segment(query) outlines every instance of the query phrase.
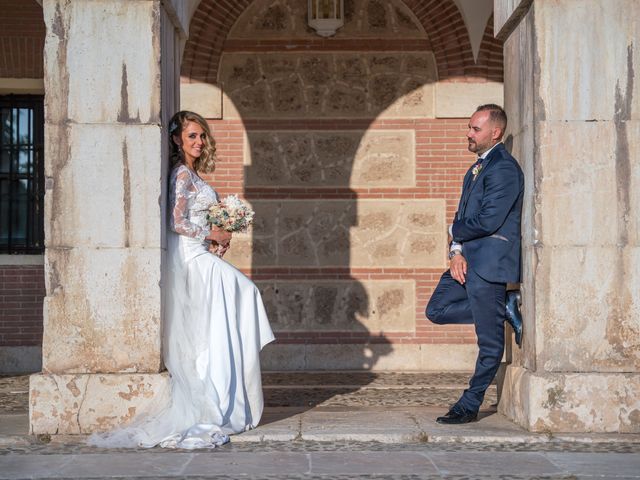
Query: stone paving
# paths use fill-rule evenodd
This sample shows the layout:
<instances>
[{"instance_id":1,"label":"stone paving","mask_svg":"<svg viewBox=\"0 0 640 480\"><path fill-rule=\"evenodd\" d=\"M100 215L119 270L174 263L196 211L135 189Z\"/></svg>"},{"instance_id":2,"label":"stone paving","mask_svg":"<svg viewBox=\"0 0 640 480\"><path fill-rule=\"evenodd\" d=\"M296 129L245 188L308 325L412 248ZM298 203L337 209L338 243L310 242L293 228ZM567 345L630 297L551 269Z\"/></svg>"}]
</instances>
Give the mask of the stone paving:
<instances>
[{"instance_id":1,"label":"stone paving","mask_svg":"<svg viewBox=\"0 0 640 480\"><path fill-rule=\"evenodd\" d=\"M231 443L215 450L195 451L152 449L100 449L87 446L82 436L26 436L28 401L28 376L0 377L0 479L44 478L89 479L164 479L187 478L191 480L216 478L237 479L386 479L390 480L465 479L541 479L640 478L640 435L547 435L527 433L495 412L496 390L492 385L478 422L458 427L441 426L433 422L458 396L466 384L469 373L418 374L333 372L329 373L267 373L263 376L267 406L260 428L232 438Z\"/></svg>"},{"instance_id":2,"label":"stone paving","mask_svg":"<svg viewBox=\"0 0 640 480\"><path fill-rule=\"evenodd\" d=\"M263 375L263 382L266 406L274 407L299 406L334 406L357 407L392 406L439 406L446 407L454 403L466 387L470 372L450 373L389 373L355 372L325 373L315 372L313 373L267 373ZM485 405L495 404L497 400L496 389L493 385L487 392Z\"/></svg>"},{"instance_id":3,"label":"stone paving","mask_svg":"<svg viewBox=\"0 0 640 480\"><path fill-rule=\"evenodd\" d=\"M447 451L419 445L411 445L396 449L375 450L369 447L365 450L354 449L344 444L340 450L333 449L290 451L282 444L280 450L266 452L258 450L243 452L224 447L210 451L162 451L155 449L144 451L85 453L80 454L14 455L0 456L0 479L37 478L94 478L240 478L251 479L264 478L317 479L346 478L417 479L448 478L585 478L640 478L640 459L638 455L619 453L581 453L562 451L473 451L461 449Z\"/></svg>"}]
</instances>

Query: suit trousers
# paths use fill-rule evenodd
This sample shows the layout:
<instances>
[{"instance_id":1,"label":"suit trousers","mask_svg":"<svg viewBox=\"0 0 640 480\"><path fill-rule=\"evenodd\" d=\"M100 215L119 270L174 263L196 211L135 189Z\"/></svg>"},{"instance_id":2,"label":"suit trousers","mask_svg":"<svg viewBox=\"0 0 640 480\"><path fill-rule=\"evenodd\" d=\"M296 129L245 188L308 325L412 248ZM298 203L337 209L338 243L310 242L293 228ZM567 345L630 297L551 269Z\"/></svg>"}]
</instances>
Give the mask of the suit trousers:
<instances>
[{"instance_id":1,"label":"suit trousers","mask_svg":"<svg viewBox=\"0 0 640 480\"><path fill-rule=\"evenodd\" d=\"M486 281L469 267L464 286L454 280L448 269L442 276L426 308L426 317L435 324L474 324L479 350L474 373L466 390L456 404L471 412L477 412L482 404L485 393L496 374L503 356L506 284Z\"/></svg>"}]
</instances>

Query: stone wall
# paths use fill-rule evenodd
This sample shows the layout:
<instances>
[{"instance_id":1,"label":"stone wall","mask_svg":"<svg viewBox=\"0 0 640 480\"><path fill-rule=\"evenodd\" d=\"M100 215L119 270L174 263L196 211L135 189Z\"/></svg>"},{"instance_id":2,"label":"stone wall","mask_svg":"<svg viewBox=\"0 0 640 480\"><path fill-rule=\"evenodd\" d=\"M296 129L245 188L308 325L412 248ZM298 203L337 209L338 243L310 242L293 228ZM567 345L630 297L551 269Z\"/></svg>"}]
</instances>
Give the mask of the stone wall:
<instances>
[{"instance_id":1,"label":"stone wall","mask_svg":"<svg viewBox=\"0 0 640 480\"><path fill-rule=\"evenodd\" d=\"M374 118L384 112L384 116L404 118L433 118L433 89L437 74L433 54L429 52L331 53L235 53L223 55L219 80L229 101L224 104L225 117L260 118Z\"/></svg>"}]
</instances>

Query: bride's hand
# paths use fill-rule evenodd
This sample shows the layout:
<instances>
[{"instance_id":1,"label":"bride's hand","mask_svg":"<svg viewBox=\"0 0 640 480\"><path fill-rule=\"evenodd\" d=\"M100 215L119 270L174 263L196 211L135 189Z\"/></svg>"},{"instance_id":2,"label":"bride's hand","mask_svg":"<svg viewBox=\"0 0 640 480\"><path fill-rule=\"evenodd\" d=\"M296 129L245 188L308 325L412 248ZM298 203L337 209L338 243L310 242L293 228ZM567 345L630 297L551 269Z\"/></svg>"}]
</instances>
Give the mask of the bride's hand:
<instances>
[{"instance_id":1,"label":"bride's hand","mask_svg":"<svg viewBox=\"0 0 640 480\"><path fill-rule=\"evenodd\" d=\"M208 237L205 237L209 240L211 240L224 247L228 245L232 237L232 233L214 226L212 226L210 233Z\"/></svg>"},{"instance_id":2,"label":"bride's hand","mask_svg":"<svg viewBox=\"0 0 640 480\"><path fill-rule=\"evenodd\" d=\"M212 243L210 248L210 252L219 257L222 258L229 249L230 247L230 243L224 246L216 244L217 243Z\"/></svg>"}]
</instances>

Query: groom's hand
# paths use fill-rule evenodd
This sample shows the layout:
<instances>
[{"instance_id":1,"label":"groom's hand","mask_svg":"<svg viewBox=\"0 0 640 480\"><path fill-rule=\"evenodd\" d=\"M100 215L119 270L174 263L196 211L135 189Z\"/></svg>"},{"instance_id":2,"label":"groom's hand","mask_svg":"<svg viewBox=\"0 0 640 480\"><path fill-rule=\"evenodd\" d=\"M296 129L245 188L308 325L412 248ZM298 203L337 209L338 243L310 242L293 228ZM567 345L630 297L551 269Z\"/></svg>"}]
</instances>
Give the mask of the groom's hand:
<instances>
[{"instance_id":1,"label":"groom's hand","mask_svg":"<svg viewBox=\"0 0 640 480\"><path fill-rule=\"evenodd\" d=\"M450 271L451 275L455 280L464 285L467 272L467 261L462 255L458 254L453 257L450 262Z\"/></svg>"}]
</instances>

